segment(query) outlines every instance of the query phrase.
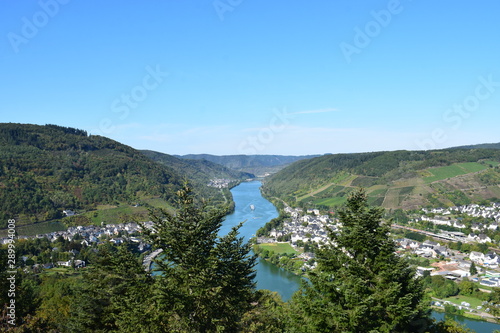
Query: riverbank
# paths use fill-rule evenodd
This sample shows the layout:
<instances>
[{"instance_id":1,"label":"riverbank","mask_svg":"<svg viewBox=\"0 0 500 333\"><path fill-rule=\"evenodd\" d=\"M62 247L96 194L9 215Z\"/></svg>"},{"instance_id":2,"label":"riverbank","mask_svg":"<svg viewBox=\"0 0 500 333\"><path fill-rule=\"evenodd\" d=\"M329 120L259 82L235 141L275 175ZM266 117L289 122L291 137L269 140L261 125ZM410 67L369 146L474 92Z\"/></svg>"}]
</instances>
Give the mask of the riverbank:
<instances>
[{"instance_id":1,"label":"riverbank","mask_svg":"<svg viewBox=\"0 0 500 333\"><path fill-rule=\"evenodd\" d=\"M220 231L221 235L227 233L233 226L238 225L241 221L246 221L240 231L240 235L249 240L254 237L258 229L262 228L266 223L278 217L278 211L274 205L263 197L260 190L260 182L244 182L231 190L235 203L235 212L227 216ZM299 288L304 277L298 276L259 257L256 266L256 279L257 289L266 289L278 293L284 301L288 301ZM492 332L496 329L500 329L500 325L483 321L477 321L473 319L462 317L454 317L456 321L463 323L468 327L478 332ZM444 320L444 313L433 312L432 316L438 320ZM252 203L256 210L251 210L250 206Z\"/></svg>"},{"instance_id":2,"label":"riverbank","mask_svg":"<svg viewBox=\"0 0 500 333\"><path fill-rule=\"evenodd\" d=\"M302 268L303 268L305 262L301 257L297 257L303 253L293 248L289 243L285 242L277 242L273 243L269 243L253 244L253 251L261 258L269 262L298 276L303 276L305 272Z\"/></svg>"},{"instance_id":3,"label":"riverbank","mask_svg":"<svg viewBox=\"0 0 500 333\"><path fill-rule=\"evenodd\" d=\"M465 312L460 314L449 313L444 310L443 308L434 306L431 306L431 309L435 312L441 313L445 315L458 316L466 318L477 321L481 321L499 325L498 324L498 322L493 318L495 317L483 317L469 312Z\"/></svg>"}]
</instances>

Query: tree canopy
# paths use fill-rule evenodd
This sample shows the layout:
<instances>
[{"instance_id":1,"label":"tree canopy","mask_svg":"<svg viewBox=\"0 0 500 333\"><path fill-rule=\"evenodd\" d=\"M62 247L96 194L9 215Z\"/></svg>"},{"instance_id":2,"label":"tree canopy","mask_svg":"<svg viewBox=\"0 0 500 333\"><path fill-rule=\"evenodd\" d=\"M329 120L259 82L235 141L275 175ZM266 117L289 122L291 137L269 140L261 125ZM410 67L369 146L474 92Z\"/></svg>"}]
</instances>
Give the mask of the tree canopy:
<instances>
[{"instance_id":1,"label":"tree canopy","mask_svg":"<svg viewBox=\"0 0 500 333\"><path fill-rule=\"evenodd\" d=\"M146 234L154 248L162 248L163 252L155 261L158 273L156 291L154 297L162 318L162 325L174 331L199 332L233 332L244 313L249 310L255 293L254 268L256 257L250 254L251 248L238 234L238 230L241 225L234 228L226 235L219 237L218 233L226 210L212 208L207 210L207 203L196 201L191 189L187 185L177 192L179 209L174 215L162 210L153 215L154 228Z\"/></svg>"},{"instance_id":2,"label":"tree canopy","mask_svg":"<svg viewBox=\"0 0 500 333\"><path fill-rule=\"evenodd\" d=\"M396 255L394 242L388 237L389 226L381 221L382 210L368 207L366 195L361 189L350 196L344 209L339 212L339 219L342 225L341 232L329 231L330 243L316 251L318 268L310 274L310 281L304 283L300 291L294 296L292 305L294 309L293 314L296 325L304 331L315 332L412 332L426 326L428 318L427 306L423 300L424 293L420 280L415 277L415 273L405 260Z\"/></svg>"}]
</instances>

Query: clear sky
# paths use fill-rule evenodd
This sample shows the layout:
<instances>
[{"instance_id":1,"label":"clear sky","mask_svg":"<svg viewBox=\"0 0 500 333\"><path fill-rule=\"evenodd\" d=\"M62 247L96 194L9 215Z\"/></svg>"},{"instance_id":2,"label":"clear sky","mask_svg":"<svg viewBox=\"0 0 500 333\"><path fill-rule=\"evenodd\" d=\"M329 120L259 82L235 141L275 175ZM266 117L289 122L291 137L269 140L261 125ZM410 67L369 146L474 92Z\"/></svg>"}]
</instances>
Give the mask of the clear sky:
<instances>
[{"instance_id":1,"label":"clear sky","mask_svg":"<svg viewBox=\"0 0 500 333\"><path fill-rule=\"evenodd\" d=\"M101 1L48 0L32 1L1 0L0 8L0 122L55 124L79 128L117 140L138 149L149 149L172 154L204 153L217 154L282 154L295 155L404 149L415 150L500 141L500 2L496 0L476 1L428 0L374 1L330 0L306 1L223 0Z\"/></svg>"}]
</instances>

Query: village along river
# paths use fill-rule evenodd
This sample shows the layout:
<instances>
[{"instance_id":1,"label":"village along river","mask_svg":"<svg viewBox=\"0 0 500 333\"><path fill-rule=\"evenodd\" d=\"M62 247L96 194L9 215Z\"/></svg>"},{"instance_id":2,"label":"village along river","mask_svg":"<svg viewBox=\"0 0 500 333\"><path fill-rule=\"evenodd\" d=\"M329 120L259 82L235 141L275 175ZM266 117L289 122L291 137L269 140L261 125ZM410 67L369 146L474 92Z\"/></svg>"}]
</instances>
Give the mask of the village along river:
<instances>
[{"instance_id":1,"label":"village along river","mask_svg":"<svg viewBox=\"0 0 500 333\"><path fill-rule=\"evenodd\" d=\"M241 236L248 240L255 235L256 231L268 222L279 215L277 210L272 203L262 197L260 190L261 183L256 181L242 183L231 190L235 206L234 212L226 217L219 232L219 235L224 235L228 233L232 227L237 225L241 222L245 222L239 231ZM257 289L266 289L277 292L281 296L284 301L288 301L294 292L298 290L300 286L301 277L286 271L260 258L256 267L256 275ZM472 320L464 317L454 316L453 319L465 325L469 328L474 330L478 333L489 332L496 330L500 330L500 325L479 321ZM439 320L445 318L442 313L433 312L433 317Z\"/></svg>"}]
</instances>

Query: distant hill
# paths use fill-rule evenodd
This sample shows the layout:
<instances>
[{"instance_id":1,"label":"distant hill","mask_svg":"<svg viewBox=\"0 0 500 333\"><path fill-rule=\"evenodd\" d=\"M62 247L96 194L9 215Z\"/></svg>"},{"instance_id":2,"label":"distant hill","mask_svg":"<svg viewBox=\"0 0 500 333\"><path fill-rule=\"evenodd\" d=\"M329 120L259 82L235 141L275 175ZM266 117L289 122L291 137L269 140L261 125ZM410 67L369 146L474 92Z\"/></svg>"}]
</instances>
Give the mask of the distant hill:
<instances>
[{"instance_id":1,"label":"distant hill","mask_svg":"<svg viewBox=\"0 0 500 333\"><path fill-rule=\"evenodd\" d=\"M190 179L200 181L198 182L207 184L210 180L215 178L224 179L243 180L256 177L253 174L230 169L224 166L205 159L187 159L175 157L175 156L148 150L140 150L144 155L153 160L161 163L172 168L178 172L186 175Z\"/></svg>"},{"instance_id":2,"label":"distant hill","mask_svg":"<svg viewBox=\"0 0 500 333\"><path fill-rule=\"evenodd\" d=\"M471 145L461 146L449 148L450 149L500 149L500 143L484 143L486 144L481 144Z\"/></svg>"},{"instance_id":3,"label":"distant hill","mask_svg":"<svg viewBox=\"0 0 500 333\"><path fill-rule=\"evenodd\" d=\"M263 187L264 194L280 198L291 204L314 207L334 207L344 203L349 192L356 187L366 187L370 203L391 209L413 209L426 206L450 206L476 202L487 199L500 200L500 167L500 150L477 148L470 149L462 148L428 151L401 151L326 155L311 159L296 162L268 178Z\"/></svg>"},{"instance_id":4,"label":"distant hill","mask_svg":"<svg viewBox=\"0 0 500 333\"><path fill-rule=\"evenodd\" d=\"M153 206L170 207L174 194L180 187L185 176L173 168L153 161L137 150L107 138L99 136L89 136L85 131L53 125L42 126L25 124L1 123L0 128L0 228L5 227L8 219L15 218L18 226L36 222L62 218L64 210L76 211L78 215L71 218L64 218L66 222L79 224L106 222L116 222L119 218L128 219L134 215L147 216L147 207Z\"/></svg>"},{"instance_id":5,"label":"distant hill","mask_svg":"<svg viewBox=\"0 0 500 333\"><path fill-rule=\"evenodd\" d=\"M288 165L299 160L308 159L319 156L321 155L295 156L271 155L230 155L220 156L205 154L192 154L188 155L178 156L184 159L199 160L207 160L224 166L230 169L251 173L257 176L261 176L267 173L275 173Z\"/></svg>"}]
</instances>

